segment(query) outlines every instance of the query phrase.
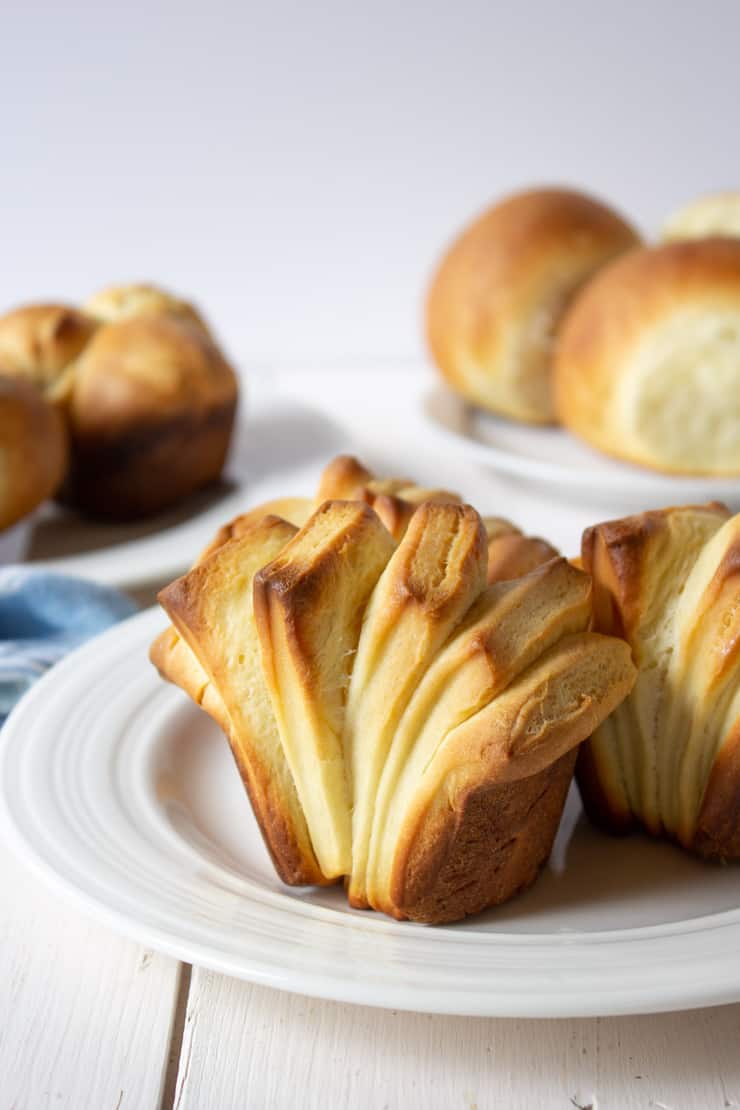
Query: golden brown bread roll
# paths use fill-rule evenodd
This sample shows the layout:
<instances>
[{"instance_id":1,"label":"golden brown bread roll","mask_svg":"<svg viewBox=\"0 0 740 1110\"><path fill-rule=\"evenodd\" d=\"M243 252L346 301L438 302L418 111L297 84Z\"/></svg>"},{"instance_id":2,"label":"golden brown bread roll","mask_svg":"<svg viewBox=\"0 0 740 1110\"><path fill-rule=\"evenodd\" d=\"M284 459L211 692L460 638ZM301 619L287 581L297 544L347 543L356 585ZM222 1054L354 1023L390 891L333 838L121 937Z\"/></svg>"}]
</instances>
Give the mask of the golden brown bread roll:
<instances>
[{"instance_id":1,"label":"golden brown bread roll","mask_svg":"<svg viewBox=\"0 0 740 1110\"><path fill-rule=\"evenodd\" d=\"M17 308L0 317L0 375L18 377L29 380L43 390L49 399L53 399L64 385L66 373L85 347L97 328L97 322L70 306L51 304L39 304Z\"/></svg>"},{"instance_id":2,"label":"golden brown bread roll","mask_svg":"<svg viewBox=\"0 0 740 1110\"><path fill-rule=\"evenodd\" d=\"M187 666L184 687L218 719L224 704L233 746L238 736L243 766L260 751L264 780L275 785L268 804L253 785L247 785L279 874L288 882L304 882L311 866L319 865L322 882L348 875L352 902L427 923L454 920L508 897L532 880L549 853L572 771L575 747L620 702L635 678L626 643L590 632L590 579L561 559L550 560L528 577L486 588L487 539L481 519L467 505L423 502L397 545L370 506L356 502L326 502L261 570L254 570L264 551L254 544L266 522L225 543L161 595L161 601L214 689L208 694ZM167 678L176 676L160 636L152 649ZM299 811L303 814L313 858L305 840L298 842ZM251 716L235 726L237 709ZM280 855L288 843L292 867Z\"/></svg>"},{"instance_id":3,"label":"golden brown bread roll","mask_svg":"<svg viewBox=\"0 0 740 1110\"><path fill-rule=\"evenodd\" d=\"M654 835L665 835L706 858L740 859L740 515L732 517L722 505L659 510L596 526L583 535L583 564L594 577L595 629L623 636L631 646L639 674L632 693L596 731L579 755L578 780L587 811L596 822L617 833L641 826Z\"/></svg>"},{"instance_id":4,"label":"golden brown bread roll","mask_svg":"<svg viewBox=\"0 0 740 1110\"><path fill-rule=\"evenodd\" d=\"M616 212L588 196L567 189L535 189L514 195L488 209L459 236L440 263L429 292L426 313L427 336L433 359L451 386L466 398L494 412L538 425L555 421L550 382L552 350L556 326L573 294L601 265L640 242L636 232Z\"/></svg>"},{"instance_id":5,"label":"golden brown bread roll","mask_svg":"<svg viewBox=\"0 0 740 1110\"><path fill-rule=\"evenodd\" d=\"M712 238L632 251L603 269L574 300L560 330L554 370L555 399L559 417L570 430L594 446L614 456L667 472L715 475L740 474L740 239Z\"/></svg>"},{"instance_id":6,"label":"golden brown bread roll","mask_svg":"<svg viewBox=\"0 0 740 1110\"><path fill-rule=\"evenodd\" d=\"M66 407L72 445L72 466L64 491L65 500L96 517L122 519L144 516L169 506L217 478L225 462L237 403L237 376L213 342L200 330L169 316L132 318L100 327L77 361L72 386Z\"/></svg>"},{"instance_id":7,"label":"golden brown bread roll","mask_svg":"<svg viewBox=\"0 0 740 1110\"><path fill-rule=\"evenodd\" d=\"M5 378L0 375L0 530L7 528L35 509L40 503L53 494L63 479L67 463L67 439L63 422L56 409L47 403L37 389L28 382L21 379Z\"/></svg>"},{"instance_id":8,"label":"golden brown bread roll","mask_svg":"<svg viewBox=\"0 0 740 1110\"><path fill-rule=\"evenodd\" d=\"M686 204L670 216L663 229L663 240L670 241L718 236L740 236L740 192L727 191L702 197Z\"/></svg>"},{"instance_id":9,"label":"golden brown bread roll","mask_svg":"<svg viewBox=\"0 0 740 1110\"><path fill-rule=\"evenodd\" d=\"M237 378L197 313L190 305L153 286L121 286L104 291L89 302L90 314L59 305L31 305L0 317L0 375L29 378L43 389L47 398L59 405L67 421L71 448L71 469L61 495L66 502L93 516L112 519L138 518L164 509L219 477L228 450L237 400Z\"/></svg>"},{"instance_id":10,"label":"golden brown bread roll","mask_svg":"<svg viewBox=\"0 0 740 1110\"><path fill-rule=\"evenodd\" d=\"M207 333L209 329L199 312L193 305L162 289L150 284L140 283L107 287L88 299L83 306L83 311L98 321L107 323L135 317L168 315L194 325Z\"/></svg>"}]
</instances>

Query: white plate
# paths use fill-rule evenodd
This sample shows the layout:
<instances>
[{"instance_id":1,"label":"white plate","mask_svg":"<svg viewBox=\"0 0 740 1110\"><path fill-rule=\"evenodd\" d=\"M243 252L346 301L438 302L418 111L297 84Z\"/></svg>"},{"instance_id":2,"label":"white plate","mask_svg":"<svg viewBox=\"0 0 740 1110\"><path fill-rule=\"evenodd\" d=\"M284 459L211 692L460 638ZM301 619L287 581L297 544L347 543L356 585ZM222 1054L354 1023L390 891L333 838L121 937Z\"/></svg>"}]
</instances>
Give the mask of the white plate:
<instances>
[{"instance_id":1,"label":"white plate","mask_svg":"<svg viewBox=\"0 0 740 1110\"><path fill-rule=\"evenodd\" d=\"M250 373L242 392L242 402L222 482L195 495L173 510L141 522L116 524L90 522L49 502L33 519L33 527L26 551L26 562L52 570L87 577L107 585L131 587L168 580L183 572L226 520L259 502L290 493L297 496L313 493L324 462L345 445L345 438L332 421L306 405L282 398L264 375Z\"/></svg>"},{"instance_id":2,"label":"white plate","mask_svg":"<svg viewBox=\"0 0 740 1110\"><path fill-rule=\"evenodd\" d=\"M0 822L21 855L57 889L119 931L180 958L259 983L315 996L395 1008L473 1015L568 1016L660 1011L740 1000L740 870L702 865L670 846L642 839L612 840L589 829L571 797L549 866L529 893L458 926L428 928L347 909L341 889L291 891L277 881L259 836L224 737L180 692L162 683L145 660L148 643L163 624L163 615L152 609L105 633L50 671L18 706L0 734Z\"/></svg>"},{"instance_id":3,"label":"white plate","mask_svg":"<svg viewBox=\"0 0 740 1110\"><path fill-rule=\"evenodd\" d=\"M592 449L562 429L524 425L489 414L466 402L443 385L436 385L425 393L422 399L422 410L428 428L449 447L498 471L546 486L555 496L598 502L604 509L613 508L629 512L671 505L719 500L740 510L740 480L733 478L694 478L664 475L614 460Z\"/></svg>"}]
</instances>

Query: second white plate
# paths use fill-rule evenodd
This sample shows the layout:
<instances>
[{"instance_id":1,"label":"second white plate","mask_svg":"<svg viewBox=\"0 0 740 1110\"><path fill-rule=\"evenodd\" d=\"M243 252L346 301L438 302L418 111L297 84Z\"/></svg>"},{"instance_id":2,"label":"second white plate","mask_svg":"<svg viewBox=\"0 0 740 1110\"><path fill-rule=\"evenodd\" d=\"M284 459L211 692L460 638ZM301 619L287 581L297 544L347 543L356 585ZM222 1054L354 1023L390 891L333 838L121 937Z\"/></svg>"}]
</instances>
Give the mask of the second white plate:
<instances>
[{"instance_id":1,"label":"second white plate","mask_svg":"<svg viewBox=\"0 0 740 1110\"><path fill-rule=\"evenodd\" d=\"M338 1000L419 1011L492 1016L587 1016L677 1009L740 1000L740 869L705 866L670 846L642 838L610 839L591 829L572 793L549 866L532 889L506 905L452 927L426 928L348 909L342 890L288 889L277 880L260 838L224 736L179 691L162 683L146 659L148 645L165 620L153 609L103 634L51 670L19 704L0 734L0 824L23 858L57 889L119 931L185 960L261 984Z\"/></svg>"},{"instance_id":2,"label":"second white plate","mask_svg":"<svg viewBox=\"0 0 740 1110\"><path fill-rule=\"evenodd\" d=\"M612 459L590 448L561 428L524 425L489 414L466 402L445 386L438 384L424 392L421 408L428 428L447 447L501 472L545 486L554 496L598 503L602 511L631 512L671 505L718 500L740 510L740 480L733 478L695 478L660 474Z\"/></svg>"}]
</instances>

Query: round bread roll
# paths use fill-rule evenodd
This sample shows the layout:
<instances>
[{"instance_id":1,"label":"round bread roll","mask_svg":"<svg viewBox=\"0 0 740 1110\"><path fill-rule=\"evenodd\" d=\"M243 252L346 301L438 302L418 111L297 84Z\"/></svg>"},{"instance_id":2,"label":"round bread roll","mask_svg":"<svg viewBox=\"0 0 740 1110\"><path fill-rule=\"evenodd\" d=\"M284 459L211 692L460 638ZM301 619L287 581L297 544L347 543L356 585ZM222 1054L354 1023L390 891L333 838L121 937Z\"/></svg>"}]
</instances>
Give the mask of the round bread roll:
<instances>
[{"instance_id":1,"label":"round bread roll","mask_svg":"<svg viewBox=\"0 0 740 1110\"><path fill-rule=\"evenodd\" d=\"M125 519L148 515L171 505L219 477L228 449L237 400L237 377L216 345L200 328L170 315L134 317L100 327L78 361L67 407L72 446L71 467L63 498L91 515L102 518Z\"/></svg>"},{"instance_id":2,"label":"round bread roll","mask_svg":"<svg viewBox=\"0 0 740 1110\"><path fill-rule=\"evenodd\" d=\"M209 328L194 306L170 293L151 284L140 283L136 284L117 285L108 287L89 298L83 307L85 312L101 322L112 322L137 316L153 316L170 315L196 325L208 334Z\"/></svg>"},{"instance_id":3,"label":"round bread roll","mask_svg":"<svg viewBox=\"0 0 740 1110\"><path fill-rule=\"evenodd\" d=\"M29 383L19 378L0 376L0 530L10 527L33 510L56 490L64 477L67 461L67 439L63 420L56 408L46 402L38 390Z\"/></svg>"},{"instance_id":4,"label":"round bread roll","mask_svg":"<svg viewBox=\"0 0 740 1110\"><path fill-rule=\"evenodd\" d=\"M577 435L609 454L666 472L702 475L740 475L740 239L708 238L637 250L612 263L593 279L572 304L560 331L554 370L555 400L560 420Z\"/></svg>"},{"instance_id":5,"label":"round bread roll","mask_svg":"<svg viewBox=\"0 0 740 1110\"><path fill-rule=\"evenodd\" d=\"M427 304L427 333L432 356L450 385L466 398L492 411L530 423L551 423L555 418L551 397L550 368L554 332L565 307L579 286L601 265L639 242L637 233L610 208L578 192L551 188L519 193L489 209L461 234L443 259L432 282Z\"/></svg>"},{"instance_id":6,"label":"round bread roll","mask_svg":"<svg viewBox=\"0 0 740 1110\"><path fill-rule=\"evenodd\" d=\"M663 231L663 240L668 241L708 237L717 235L740 237L740 192L732 192L728 191L699 198L691 202L672 214L666 222Z\"/></svg>"},{"instance_id":7,"label":"round bread roll","mask_svg":"<svg viewBox=\"0 0 740 1110\"><path fill-rule=\"evenodd\" d=\"M38 304L18 308L0 317L0 374L28 379L52 396L62 387L69 367L80 354L98 326L96 321L71 307L57 304Z\"/></svg>"}]
</instances>

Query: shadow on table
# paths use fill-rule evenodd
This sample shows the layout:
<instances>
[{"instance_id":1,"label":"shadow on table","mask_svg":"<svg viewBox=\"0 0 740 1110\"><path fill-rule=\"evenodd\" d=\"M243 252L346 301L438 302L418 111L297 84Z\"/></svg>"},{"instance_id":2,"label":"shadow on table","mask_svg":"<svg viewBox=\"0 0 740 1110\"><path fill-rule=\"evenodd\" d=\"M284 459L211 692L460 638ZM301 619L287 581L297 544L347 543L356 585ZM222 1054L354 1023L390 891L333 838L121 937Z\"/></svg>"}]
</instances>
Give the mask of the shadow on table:
<instances>
[{"instance_id":1,"label":"shadow on table","mask_svg":"<svg viewBox=\"0 0 740 1110\"><path fill-rule=\"evenodd\" d=\"M186 523L213 509L243 488L245 505L249 504L250 485L318 460L327 459L346 447L346 437L339 427L320 413L296 403L284 402L244 422L237 431L224 477L170 509L140 521L118 523L90 520L59 505L48 505L34 526L26 556L27 563L82 555L137 541Z\"/></svg>"}]
</instances>

